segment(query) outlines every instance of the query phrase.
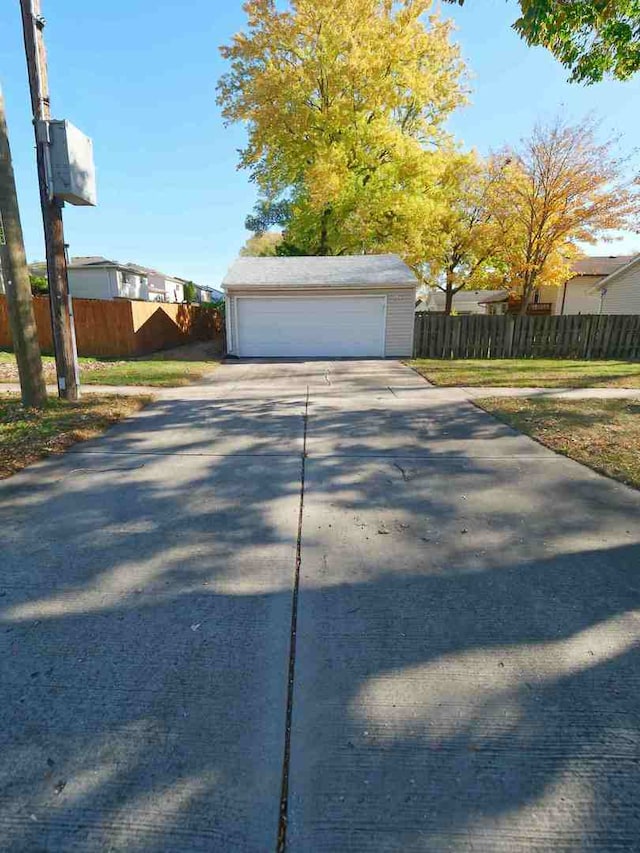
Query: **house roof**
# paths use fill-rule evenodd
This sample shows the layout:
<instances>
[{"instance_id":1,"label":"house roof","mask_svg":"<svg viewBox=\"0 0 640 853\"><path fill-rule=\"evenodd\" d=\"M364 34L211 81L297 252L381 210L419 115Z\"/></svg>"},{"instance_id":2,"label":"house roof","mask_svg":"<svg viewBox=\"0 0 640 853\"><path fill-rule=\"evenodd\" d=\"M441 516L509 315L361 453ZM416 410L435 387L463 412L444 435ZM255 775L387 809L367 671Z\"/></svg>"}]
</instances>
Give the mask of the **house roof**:
<instances>
[{"instance_id":1,"label":"house roof","mask_svg":"<svg viewBox=\"0 0 640 853\"><path fill-rule=\"evenodd\" d=\"M502 302L508 300L509 296L509 292L503 288L499 290L484 291L476 292L481 296L486 293L484 298L478 299L478 304L488 304L496 302Z\"/></svg>"},{"instance_id":2,"label":"house roof","mask_svg":"<svg viewBox=\"0 0 640 853\"><path fill-rule=\"evenodd\" d=\"M396 254L378 255L293 257L239 257L229 270L223 282L223 288L242 286L272 288L303 288L311 286L345 287L380 286L417 286L417 279L409 267Z\"/></svg>"},{"instance_id":3,"label":"house roof","mask_svg":"<svg viewBox=\"0 0 640 853\"><path fill-rule=\"evenodd\" d=\"M619 256L589 256L579 259L572 265L575 276L608 276L620 268L628 264L636 255L621 255Z\"/></svg>"},{"instance_id":4,"label":"house roof","mask_svg":"<svg viewBox=\"0 0 640 853\"><path fill-rule=\"evenodd\" d=\"M69 258L68 269L74 269L90 267L104 267L120 269L127 271L138 271L142 272L142 268L132 264L110 260L102 256L81 256ZM29 265L30 269L46 269L46 262L40 261Z\"/></svg>"},{"instance_id":5,"label":"house roof","mask_svg":"<svg viewBox=\"0 0 640 853\"><path fill-rule=\"evenodd\" d=\"M132 262L127 262L125 265L117 264L118 267L127 270L131 270L146 276L156 276L181 283L185 281L185 280L173 275L166 274L153 268L149 268Z\"/></svg>"},{"instance_id":6,"label":"house roof","mask_svg":"<svg viewBox=\"0 0 640 853\"><path fill-rule=\"evenodd\" d=\"M625 272L640 263L640 254L631 256L627 263L620 266L609 275L597 284L597 289L600 290L607 287Z\"/></svg>"},{"instance_id":7,"label":"house roof","mask_svg":"<svg viewBox=\"0 0 640 853\"><path fill-rule=\"evenodd\" d=\"M82 256L80 257L71 257L69 266L76 267L98 265L96 266L101 266L105 265L110 266L118 266L118 262L111 261L102 256Z\"/></svg>"}]
</instances>

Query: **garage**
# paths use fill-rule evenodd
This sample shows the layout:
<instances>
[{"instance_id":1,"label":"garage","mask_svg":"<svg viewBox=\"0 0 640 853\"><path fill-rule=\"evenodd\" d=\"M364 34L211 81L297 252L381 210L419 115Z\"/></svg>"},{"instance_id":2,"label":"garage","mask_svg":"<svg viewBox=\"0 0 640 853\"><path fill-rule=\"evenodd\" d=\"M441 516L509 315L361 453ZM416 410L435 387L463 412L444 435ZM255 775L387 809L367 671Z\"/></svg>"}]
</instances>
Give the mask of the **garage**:
<instances>
[{"instance_id":1,"label":"garage","mask_svg":"<svg viewBox=\"0 0 640 853\"><path fill-rule=\"evenodd\" d=\"M404 357L412 354L416 279L410 269L395 255L368 256L266 258L241 258L232 266L223 283L225 293L228 354L244 358L263 358Z\"/></svg>"}]
</instances>

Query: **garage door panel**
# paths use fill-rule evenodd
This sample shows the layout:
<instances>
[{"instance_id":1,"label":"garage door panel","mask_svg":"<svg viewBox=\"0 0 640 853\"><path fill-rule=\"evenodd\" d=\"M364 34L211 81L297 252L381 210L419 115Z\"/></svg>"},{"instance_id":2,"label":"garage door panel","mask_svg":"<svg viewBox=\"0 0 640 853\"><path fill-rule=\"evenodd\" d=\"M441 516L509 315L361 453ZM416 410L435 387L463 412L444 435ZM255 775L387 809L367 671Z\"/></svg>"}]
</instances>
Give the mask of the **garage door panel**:
<instances>
[{"instance_id":1,"label":"garage door panel","mask_svg":"<svg viewBox=\"0 0 640 853\"><path fill-rule=\"evenodd\" d=\"M239 297L237 302L238 349L241 357L288 357L384 356L385 319L386 297L258 298Z\"/></svg>"}]
</instances>

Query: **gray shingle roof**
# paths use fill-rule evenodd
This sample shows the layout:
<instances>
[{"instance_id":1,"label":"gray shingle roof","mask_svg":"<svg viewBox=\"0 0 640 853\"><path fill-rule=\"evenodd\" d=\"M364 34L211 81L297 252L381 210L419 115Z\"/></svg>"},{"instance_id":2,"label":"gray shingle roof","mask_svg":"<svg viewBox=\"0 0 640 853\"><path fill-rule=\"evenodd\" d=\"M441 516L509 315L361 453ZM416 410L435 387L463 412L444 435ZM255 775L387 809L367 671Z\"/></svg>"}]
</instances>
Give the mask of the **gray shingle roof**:
<instances>
[{"instance_id":1,"label":"gray shingle roof","mask_svg":"<svg viewBox=\"0 0 640 853\"><path fill-rule=\"evenodd\" d=\"M239 286L274 288L285 287L302 288L314 285L335 287L401 285L417 285L417 279L411 270L397 255L381 255L290 257L240 257L230 268L223 282L223 288Z\"/></svg>"},{"instance_id":2,"label":"gray shingle roof","mask_svg":"<svg viewBox=\"0 0 640 853\"><path fill-rule=\"evenodd\" d=\"M615 270L608 276L599 281L596 287L599 290L606 288L615 283L620 277L624 276L627 270L634 268L640 263L640 254L631 257L629 261Z\"/></svg>"},{"instance_id":3,"label":"gray shingle roof","mask_svg":"<svg viewBox=\"0 0 640 853\"><path fill-rule=\"evenodd\" d=\"M588 256L577 260L573 265L573 270L576 275L589 276L607 276L629 263L634 256L632 255L622 255L620 256Z\"/></svg>"}]
</instances>

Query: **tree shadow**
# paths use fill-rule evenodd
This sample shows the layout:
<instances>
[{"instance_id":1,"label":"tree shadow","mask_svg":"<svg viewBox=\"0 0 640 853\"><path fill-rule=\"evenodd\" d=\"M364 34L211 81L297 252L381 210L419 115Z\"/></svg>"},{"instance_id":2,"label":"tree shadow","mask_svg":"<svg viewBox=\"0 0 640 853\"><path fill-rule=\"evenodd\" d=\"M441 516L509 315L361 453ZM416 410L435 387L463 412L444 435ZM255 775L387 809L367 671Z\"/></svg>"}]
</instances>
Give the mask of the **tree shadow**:
<instances>
[{"instance_id":1,"label":"tree shadow","mask_svg":"<svg viewBox=\"0 0 640 853\"><path fill-rule=\"evenodd\" d=\"M547 823L537 849L632 848L638 833L638 713L635 615L640 551L633 521L638 495L552 455L470 406L445 403L341 406L334 399L311 401L292 749L290 850L469 849L470 841L491 850L525 848L537 813ZM1 850L273 850L277 831L284 735L291 604L298 520L304 408L295 394L269 399L248 389L243 396L164 400L65 457L45 462L1 484L0 677L5 698L0 776ZM556 789L567 805L547 804L543 797Z\"/></svg>"}]
</instances>

